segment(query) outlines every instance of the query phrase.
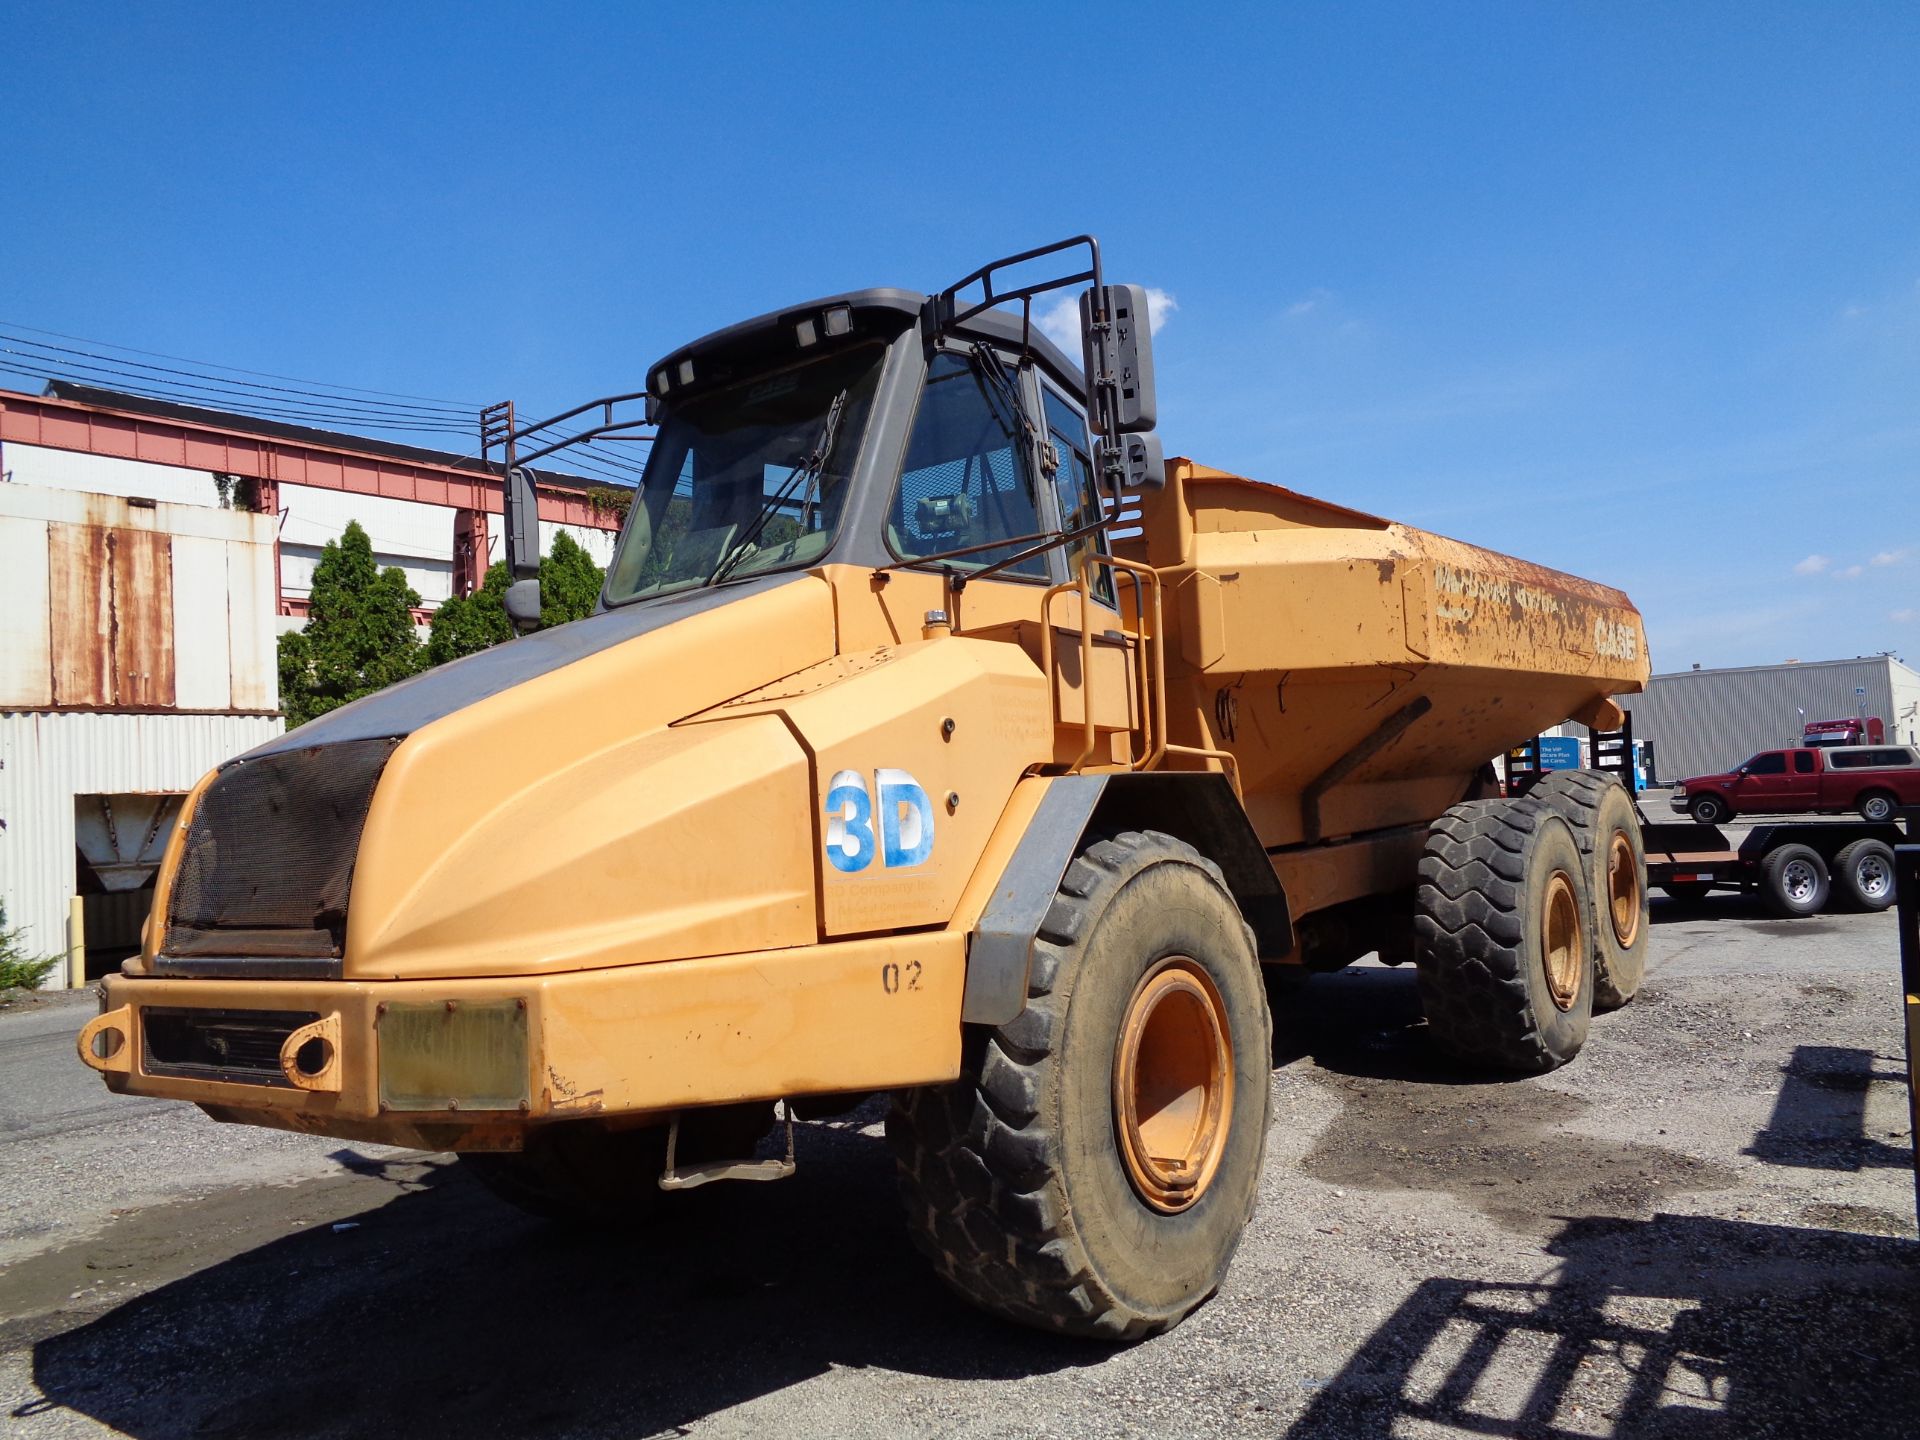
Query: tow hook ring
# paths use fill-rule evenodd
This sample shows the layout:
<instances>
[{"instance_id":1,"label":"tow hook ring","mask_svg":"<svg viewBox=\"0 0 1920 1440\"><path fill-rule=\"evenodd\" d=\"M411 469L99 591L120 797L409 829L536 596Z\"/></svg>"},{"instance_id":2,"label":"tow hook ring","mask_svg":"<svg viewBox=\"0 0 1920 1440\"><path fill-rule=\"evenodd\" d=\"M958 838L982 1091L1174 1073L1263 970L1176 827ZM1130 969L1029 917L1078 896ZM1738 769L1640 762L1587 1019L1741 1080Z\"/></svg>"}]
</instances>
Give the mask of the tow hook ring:
<instances>
[{"instance_id":1,"label":"tow hook ring","mask_svg":"<svg viewBox=\"0 0 1920 1440\"><path fill-rule=\"evenodd\" d=\"M98 1015L84 1026L76 1038L77 1051L82 1062L99 1073L130 1073L132 1068L132 1006L125 1005Z\"/></svg>"},{"instance_id":2,"label":"tow hook ring","mask_svg":"<svg viewBox=\"0 0 1920 1440\"><path fill-rule=\"evenodd\" d=\"M279 1057L282 1071L290 1084L305 1091L336 1093L342 1089L340 1051L341 1017L337 1011L293 1030L282 1043Z\"/></svg>"}]
</instances>

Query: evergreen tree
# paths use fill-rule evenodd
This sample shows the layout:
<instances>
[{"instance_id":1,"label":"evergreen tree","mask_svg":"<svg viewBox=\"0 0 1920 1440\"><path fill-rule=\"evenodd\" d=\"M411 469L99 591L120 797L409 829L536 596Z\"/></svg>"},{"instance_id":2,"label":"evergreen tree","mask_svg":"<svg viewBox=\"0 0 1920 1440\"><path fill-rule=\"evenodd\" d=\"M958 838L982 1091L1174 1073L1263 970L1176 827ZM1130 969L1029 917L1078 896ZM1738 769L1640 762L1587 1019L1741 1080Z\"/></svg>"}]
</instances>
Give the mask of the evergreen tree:
<instances>
[{"instance_id":1,"label":"evergreen tree","mask_svg":"<svg viewBox=\"0 0 1920 1440\"><path fill-rule=\"evenodd\" d=\"M483 585L467 598L450 598L436 610L425 654L426 664L435 665L473 653L513 637L514 631L505 611L504 596L509 583L505 562L490 566ZM542 606L539 628L544 629L591 614L602 587L604 572L572 537L563 531L556 533L550 554L541 559L540 576Z\"/></svg>"},{"instance_id":2,"label":"evergreen tree","mask_svg":"<svg viewBox=\"0 0 1920 1440\"><path fill-rule=\"evenodd\" d=\"M378 568L368 535L357 521L349 523L339 540L328 542L314 572L309 615L305 630L281 635L278 652L281 704L293 727L420 671L424 656L410 612L422 602L398 567Z\"/></svg>"}]
</instances>

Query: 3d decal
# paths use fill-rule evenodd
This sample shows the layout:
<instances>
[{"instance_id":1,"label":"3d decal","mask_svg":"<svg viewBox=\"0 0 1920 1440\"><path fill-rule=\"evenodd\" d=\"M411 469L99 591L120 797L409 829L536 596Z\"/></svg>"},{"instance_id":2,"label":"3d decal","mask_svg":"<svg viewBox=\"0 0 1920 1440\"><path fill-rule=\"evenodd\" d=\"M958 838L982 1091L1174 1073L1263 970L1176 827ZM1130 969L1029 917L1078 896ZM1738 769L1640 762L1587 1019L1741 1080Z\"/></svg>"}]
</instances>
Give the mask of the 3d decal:
<instances>
[{"instance_id":1,"label":"3d decal","mask_svg":"<svg viewBox=\"0 0 1920 1440\"><path fill-rule=\"evenodd\" d=\"M879 847L885 868L910 868L923 864L932 854L934 835L934 811L928 795L909 773L883 767L874 772L877 807L861 772L846 769L832 775L825 801L826 829L824 847L829 861L839 872L856 873L869 867Z\"/></svg>"}]
</instances>

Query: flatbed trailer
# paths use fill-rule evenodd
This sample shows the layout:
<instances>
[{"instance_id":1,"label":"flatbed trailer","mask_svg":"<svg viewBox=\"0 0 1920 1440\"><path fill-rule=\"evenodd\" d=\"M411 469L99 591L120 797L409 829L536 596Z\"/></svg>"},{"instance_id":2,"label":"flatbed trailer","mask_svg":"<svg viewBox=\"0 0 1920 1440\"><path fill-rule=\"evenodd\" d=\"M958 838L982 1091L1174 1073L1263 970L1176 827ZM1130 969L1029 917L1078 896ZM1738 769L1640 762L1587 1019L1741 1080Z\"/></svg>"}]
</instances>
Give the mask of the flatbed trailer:
<instances>
[{"instance_id":1,"label":"flatbed trailer","mask_svg":"<svg viewBox=\"0 0 1920 1440\"><path fill-rule=\"evenodd\" d=\"M1643 819L1641 830L1646 851L1648 883L1676 899L1699 899L1716 890L1733 889L1756 893L1777 913L1787 917L1810 915L1833 906L1882 911L1894 903L1895 848L1904 840L1897 824L1840 820L1756 824L1736 845L1720 826L1689 821L1657 822Z\"/></svg>"}]
</instances>

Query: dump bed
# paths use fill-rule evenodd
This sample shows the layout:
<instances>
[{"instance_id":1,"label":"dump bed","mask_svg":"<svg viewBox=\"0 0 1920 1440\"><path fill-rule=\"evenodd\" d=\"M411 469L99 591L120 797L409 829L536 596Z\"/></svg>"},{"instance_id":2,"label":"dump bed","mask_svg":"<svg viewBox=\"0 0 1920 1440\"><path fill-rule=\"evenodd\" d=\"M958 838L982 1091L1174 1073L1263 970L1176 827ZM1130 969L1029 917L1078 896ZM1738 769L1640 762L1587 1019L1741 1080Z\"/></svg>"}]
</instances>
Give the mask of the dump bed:
<instances>
[{"instance_id":1,"label":"dump bed","mask_svg":"<svg viewBox=\"0 0 1920 1440\"><path fill-rule=\"evenodd\" d=\"M1459 798L1486 759L1567 718L1611 719L1607 696L1643 689L1649 671L1641 617L1619 590L1183 459L1170 462L1167 489L1142 498L1142 534L1132 547L1164 573L1170 702L1183 693L1199 724L1236 755L1250 812L1270 847L1433 818Z\"/></svg>"}]
</instances>

